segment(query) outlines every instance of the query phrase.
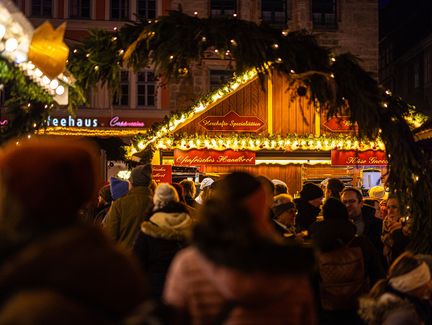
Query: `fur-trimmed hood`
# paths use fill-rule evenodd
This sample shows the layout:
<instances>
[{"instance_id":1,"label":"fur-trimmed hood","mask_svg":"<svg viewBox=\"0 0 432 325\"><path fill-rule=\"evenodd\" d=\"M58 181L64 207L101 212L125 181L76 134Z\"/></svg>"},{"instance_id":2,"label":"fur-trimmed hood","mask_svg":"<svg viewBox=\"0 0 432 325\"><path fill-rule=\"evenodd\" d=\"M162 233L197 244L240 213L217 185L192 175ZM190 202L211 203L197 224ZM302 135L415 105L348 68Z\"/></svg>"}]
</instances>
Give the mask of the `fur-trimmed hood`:
<instances>
[{"instance_id":1,"label":"fur-trimmed hood","mask_svg":"<svg viewBox=\"0 0 432 325\"><path fill-rule=\"evenodd\" d=\"M366 297L360 298L359 305L359 314L368 324L375 325L382 324L392 313L414 315L415 317L415 307L408 301L400 298L393 294L389 293L385 293L377 299Z\"/></svg>"},{"instance_id":2,"label":"fur-trimmed hood","mask_svg":"<svg viewBox=\"0 0 432 325\"><path fill-rule=\"evenodd\" d=\"M160 211L153 214L148 221L143 222L141 226L141 231L145 234L151 237L164 239L169 240L184 240L189 238L191 233L192 225L192 220L189 214L185 212L166 212Z\"/></svg>"}]
</instances>

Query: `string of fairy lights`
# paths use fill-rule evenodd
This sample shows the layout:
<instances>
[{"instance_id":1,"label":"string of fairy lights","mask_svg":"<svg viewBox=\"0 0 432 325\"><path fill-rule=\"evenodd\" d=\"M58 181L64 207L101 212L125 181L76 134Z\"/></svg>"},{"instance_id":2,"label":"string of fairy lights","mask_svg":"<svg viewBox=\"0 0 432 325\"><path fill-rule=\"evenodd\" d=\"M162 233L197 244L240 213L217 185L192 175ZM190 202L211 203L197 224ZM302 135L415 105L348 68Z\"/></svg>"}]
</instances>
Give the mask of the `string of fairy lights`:
<instances>
[{"instance_id":1,"label":"string of fairy lights","mask_svg":"<svg viewBox=\"0 0 432 325\"><path fill-rule=\"evenodd\" d=\"M180 149L185 150L206 148L216 150L227 150L225 149L260 151L261 150L281 150L286 151L305 150L326 151L334 149L345 150L383 150L386 148L380 138L375 141L362 141L352 136L345 135L335 136L328 136L324 135L320 136L306 135L301 136L291 135L284 137L279 136L275 137L258 136L253 138L248 136L242 136L238 134L234 134L229 136L188 135L183 135L177 139L173 137L164 137L158 140L154 146L158 149Z\"/></svg>"}]
</instances>

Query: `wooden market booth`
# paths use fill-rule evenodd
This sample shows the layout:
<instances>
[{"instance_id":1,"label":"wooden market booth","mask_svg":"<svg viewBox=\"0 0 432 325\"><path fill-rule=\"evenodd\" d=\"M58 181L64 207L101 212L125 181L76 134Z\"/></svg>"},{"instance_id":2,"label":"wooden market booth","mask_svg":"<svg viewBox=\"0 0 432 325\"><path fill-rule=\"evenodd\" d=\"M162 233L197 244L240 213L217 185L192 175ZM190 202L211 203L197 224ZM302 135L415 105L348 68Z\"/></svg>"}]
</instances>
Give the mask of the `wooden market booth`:
<instances>
[{"instance_id":1,"label":"wooden market booth","mask_svg":"<svg viewBox=\"0 0 432 325\"><path fill-rule=\"evenodd\" d=\"M156 165L199 166L202 172L223 174L236 170L247 171L257 175L264 175L272 179L276 178L286 182L292 195L300 190L303 183L307 181L319 182L328 177L339 177L348 185L360 185L366 168L374 167L374 171L370 171L374 177L372 181L376 182L376 174L385 175L386 158L383 145L380 141L370 142L363 142L354 137L354 133L347 120L334 118L328 120L318 112L318 108L309 103L305 87L291 86L285 78L275 73L263 81L259 80L255 73L248 73L208 96L207 102L200 102L183 113L173 114L155 133L137 141L129 150L130 156L140 156L145 148L151 143L155 146L156 150L152 163Z\"/></svg>"}]
</instances>

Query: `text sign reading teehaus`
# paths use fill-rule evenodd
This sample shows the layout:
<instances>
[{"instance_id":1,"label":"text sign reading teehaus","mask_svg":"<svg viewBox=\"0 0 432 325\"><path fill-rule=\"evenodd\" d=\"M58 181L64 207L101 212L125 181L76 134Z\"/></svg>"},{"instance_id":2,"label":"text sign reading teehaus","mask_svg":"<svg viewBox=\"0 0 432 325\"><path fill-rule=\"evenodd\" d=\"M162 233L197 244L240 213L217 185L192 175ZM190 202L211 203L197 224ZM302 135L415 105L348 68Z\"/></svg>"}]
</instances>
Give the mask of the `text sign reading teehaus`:
<instances>
[{"instance_id":1,"label":"text sign reading teehaus","mask_svg":"<svg viewBox=\"0 0 432 325\"><path fill-rule=\"evenodd\" d=\"M223 116L208 116L203 119L198 124L209 131L227 132L231 131L244 132L256 132L264 126L264 122L260 119L256 117L252 116L240 116L235 112L231 111Z\"/></svg>"},{"instance_id":2,"label":"text sign reading teehaus","mask_svg":"<svg viewBox=\"0 0 432 325\"><path fill-rule=\"evenodd\" d=\"M325 121L323 124L326 128L333 132L348 132L352 131L356 129L356 125L353 129L353 126L348 117L344 116L340 117L333 117Z\"/></svg>"},{"instance_id":3,"label":"text sign reading teehaus","mask_svg":"<svg viewBox=\"0 0 432 325\"><path fill-rule=\"evenodd\" d=\"M254 165L256 156L255 152L249 151L236 151L228 149L223 151L209 150L201 150L195 149L187 151L183 151L178 149L174 149L174 165L181 166L211 165Z\"/></svg>"},{"instance_id":4,"label":"text sign reading teehaus","mask_svg":"<svg viewBox=\"0 0 432 325\"><path fill-rule=\"evenodd\" d=\"M385 151L379 151L369 150L365 151L345 150L331 150L331 161L332 165L339 166L356 166L360 165L365 166L387 166L388 162Z\"/></svg>"},{"instance_id":5,"label":"text sign reading teehaus","mask_svg":"<svg viewBox=\"0 0 432 325\"><path fill-rule=\"evenodd\" d=\"M172 166L170 165L152 165L152 179L157 183L171 183L172 181Z\"/></svg>"}]
</instances>

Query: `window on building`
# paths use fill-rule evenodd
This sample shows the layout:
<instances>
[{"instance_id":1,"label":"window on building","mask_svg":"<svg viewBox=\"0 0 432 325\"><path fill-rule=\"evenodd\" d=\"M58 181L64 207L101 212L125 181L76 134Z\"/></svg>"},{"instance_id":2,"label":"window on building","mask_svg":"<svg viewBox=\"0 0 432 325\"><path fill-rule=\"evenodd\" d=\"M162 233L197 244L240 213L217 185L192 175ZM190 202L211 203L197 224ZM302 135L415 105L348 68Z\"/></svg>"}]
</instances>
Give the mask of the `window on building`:
<instances>
[{"instance_id":1,"label":"window on building","mask_svg":"<svg viewBox=\"0 0 432 325\"><path fill-rule=\"evenodd\" d=\"M129 18L129 0L111 0L111 19L116 20L128 20Z\"/></svg>"},{"instance_id":2,"label":"window on building","mask_svg":"<svg viewBox=\"0 0 432 325\"><path fill-rule=\"evenodd\" d=\"M288 14L287 13L287 0L262 0L261 7L262 5L262 21L267 23L271 25L281 26L285 26L287 23Z\"/></svg>"},{"instance_id":3,"label":"window on building","mask_svg":"<svg viewBox=\"0 0 432 325\"><path fill-rule=\"evenodd\" d=\"M137 73L137 107L147 107L154 108L156 105L156 79L154 73L151 71L142 71Z\"/></svg>"},{"instance_id":4,"label":"window on building","mask_svg":"<svg viewBox=\"0 0 432 325\"><path fill-rule=\"evenodd\" d=\"M223 70L211 69L209 72L209 76L210 84L209 86L210 90L214 90L218 88L224 84L233 77L233 71L231 70Z\"/></svg>"},{"instance_id":5,"label":"window on building","mask_svg":"<svg viewBox=\"0 0 432 325\"><path fill-rule=\"evenodd\" d=\"M230 16L232 16L235 12L236 14L236 0L211 0L210 3L210 13L211 17Z\"/></svg>"},{"instance_id":6,"label":"window on building","mask_svg":"<svg viewBox=\"0 0 432 325\"><path fill-rule=\"evenodd\" d=\"M89 0L69 0L69 17L72 18L77 18L82 19L80 18L88 19L90 18L91 10L91 1Z\"/></svg>"},{"instance_id":7,"label":"window on building","mask_svg":"<svg viewBox=\"0 0 432 325\"><path fill-rule=\"evenodd\" d=\"M137 13L139 17L148 19L152 19L156 18L156 0L137 0Z\"/></svg>"},{"instance_id":8,"label":"window on building","mask_svg":"<svg viewBox=\"0 0 432 325\"><path fill-rule=\"evenodd\" d=\"M114 97L113 100L113 105L116 106L125 107L129 107L129 72L127 71L121 71L120 74L120 93L118 97Z\"/></svg>"},{"instance_id":9,"label":"window on building","mask_svg":"<svg viewBox=\"0 0 432 325\"><path fill-rule=\"evenodd\" d=\"M424 75L425 83L430 83L432 80L432 50L428 50L430 51L425 51L424 56Z\"/></svg>"},{"instance_id":10,"label":"window on building","mask_svg":"<svg viewBox=\"0 0 432 325\"><path fill-rule=\"evenodd\" d=\"M314 27L318 27L336 28L336 0L312 0L312 19Z\"/></svg>"},{"instance_id":11,"label":"window on building","mask_svg":"<svg viewBox=\"0 0 432 325\"><path fill-rule=\"evenodd\" d=\"M31 7L31 16L36 17L52 17L52 0L32 0Z\"/></svg>"}]
</instances>

